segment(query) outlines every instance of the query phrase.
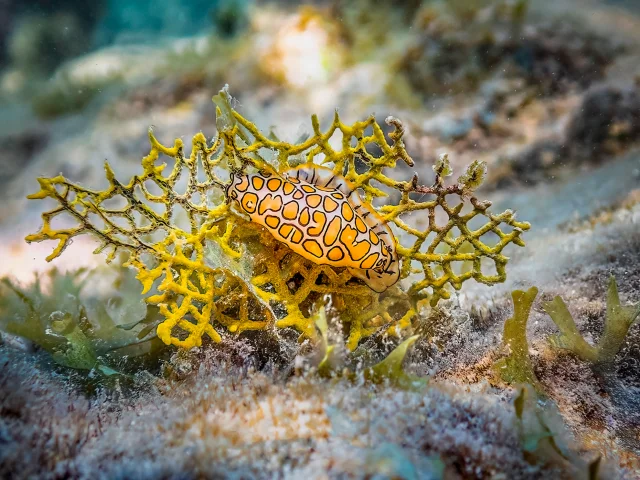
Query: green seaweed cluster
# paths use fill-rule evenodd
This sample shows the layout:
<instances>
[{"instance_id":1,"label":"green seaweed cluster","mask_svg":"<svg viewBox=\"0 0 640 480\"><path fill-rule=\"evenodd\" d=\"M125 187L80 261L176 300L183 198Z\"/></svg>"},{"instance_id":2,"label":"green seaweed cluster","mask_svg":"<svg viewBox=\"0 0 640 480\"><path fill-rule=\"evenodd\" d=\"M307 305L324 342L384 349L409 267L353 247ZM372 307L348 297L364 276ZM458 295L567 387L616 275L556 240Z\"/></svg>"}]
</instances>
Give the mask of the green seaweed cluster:
<instances>
[{"instance_id":1,"label":"green seaweed cluster","mask_svg":"<svg viewBox=\"0 0 640 480\"><path fill-rule=\"evenodd\" d=\"M22 288L7 278L2 279L0 286L0 332L26 339L38 348L48 353L56 364L86 373L107 376L123 376L155 363L164 345L155 336L155 325L159 320L156 309L145 304L140 294L141 288L129 269L119 268L114 283L114 288L117 292L107 298L83 295L82 291L93 278L85 269L64 273L54 269L42 277L37 277L34 283L27 288Z\"/></svg>"},{"instance_id":2,"label":"green seaweed cluster","mask_svg":"<svg viewBox=\"0 0 640 480\"><path fill-rule=\"evenodd\" d=\"M419 335L411 336L398 345L381 361L363 369L358 365L354 368L347 367L344 361L337 354L337 346L329 341L328 332L328 327L325 308L321 308L315 317L315 323L321 335L321 340L318 345L322 356L315 366L317 373L323 377L342 376L352 380L357 378L357 372L361 370L363 379L373 384L381 384L385 383L404 390L420 390L427 386L427 379L406 372L403 367L403 363L409 350L421 336Z\"/></svg>"},{"instance_id":3,"label":"green seaweed cluster","mask_svg":"<svg viewBox=\"0 0 640 480\"><path fill-rule=\"evenodd\" d=\"M559 445L551 427L562 424L554 404L548 396L544 386L538 379L528 352L526 329L530 312L539 290L533 287L526 291L513 290L514 316L505 321L503 342L509 351L508 355L493 364L493 370L505 383L518 386L520 392L515 402L516 412L522 411L522 404L527 402L532 404L540 397L539 406L534 409L535 416L529 415L528 425L523 419L522 441L525 455L539 455L556 463L565 463L567 468L574 471L575 478L603 479L600 456L586 463ZM616 358L626 341L629 330L640 315L640 305L621 305L615 278L611 276L608 285L604 331L594 346L584 339L564 301L557 295L552 301L542 302L542 307L561 332L548 338L548 342L553 348L568 352L588 364L601 381L603 389L609 394L612 401L618 404L620 409L633 408L633 394L622 386L616 376ZM630 442L636 442L637 429L623 427L618 428L620 437Z\"/></svg>"},{"instance_id":4,"label":"green seaweed cluster","mask_svg":"<svg viewBox=\"0 0 640 480\"><path fill-rule=\"evenodd\" d=\"M621 305L616 280L611 275L608 286L606 304L606 314L604 322L604 331L596 345L592 345L584 339L565 303L558 295L550 302L543 302L542 307L559 329L560 333L549 338L549 342L553 347L570 352L581 360L590 363L593 367L603 371L610 370L613 366L616 356L623 346L629 329L640 316L640 305ZM503 381L513 384L524 383L534 386L538 391L542 390L533 368L528 352L528 344L526 334L526 328L531 309L539 291L535 286L526 291L516 290L512 292L514 307L514 316L505 321L503 341L510 351L509 355L495 363L494 368Z\"/></svg>"},{"instance_id":5,"label":"green seaweed cluster","mask_svg":"<svg viewBox=\"0 0 640 480\"><path fill-rule=\"evenodd\" d=\"M503 336L503 342L510 350L509 355L495 363L494 369L504 381L511 384L525 383L536 387L536 391L541 389L529 356L529 348L526 335L526 327L532 306L538 293L537 287L532 287L526 291L516 290L511 293L514 306L514 315L505 321Z\"/></svg>"},{"instance_id":6,"label":"green seaweed cluster","mask_svg":"<svg viewBox=\"0 0 640 480\"><path fill-rule=\"evenodd\" d=\"M550 338L551 342L555 347L571 351L575 355L582 360L597 366L610 366L614 361L624 342L630 328L640 315L640 305L621 305L615 278L611 275L608 286L606 304L606 314L604 322L604 331L599 341L596 345L589 344L580 333L571 314L562 298L557 295L552 301L543 303L544 309L560 330L560 334Z\"/></svg>"}]
</instances>

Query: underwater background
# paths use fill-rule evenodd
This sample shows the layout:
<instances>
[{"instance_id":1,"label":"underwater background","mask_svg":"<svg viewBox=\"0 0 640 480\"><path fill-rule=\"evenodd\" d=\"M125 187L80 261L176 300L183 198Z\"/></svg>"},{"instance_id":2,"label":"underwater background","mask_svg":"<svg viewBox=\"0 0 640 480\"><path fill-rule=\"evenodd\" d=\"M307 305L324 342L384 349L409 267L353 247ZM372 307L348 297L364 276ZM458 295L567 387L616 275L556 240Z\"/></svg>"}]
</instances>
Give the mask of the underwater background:
<instances>
[{"instance_id":1,"label":"underwater background","mask_svg":"<svg viewBox=\"0 0 640 480\"><path fill-rule=\"evenodd\" d=\"M633 0L386 0L250 1L0 0L0 478L164 478L640 479L640 2ZM292 251L232 206L225 187L232 175L268 171L280 174L308 160L325 161L355 184L374 216L388 221L399 253L400 281L378 294L344 268L322 267Z\"/></svg>"}]
</instances>

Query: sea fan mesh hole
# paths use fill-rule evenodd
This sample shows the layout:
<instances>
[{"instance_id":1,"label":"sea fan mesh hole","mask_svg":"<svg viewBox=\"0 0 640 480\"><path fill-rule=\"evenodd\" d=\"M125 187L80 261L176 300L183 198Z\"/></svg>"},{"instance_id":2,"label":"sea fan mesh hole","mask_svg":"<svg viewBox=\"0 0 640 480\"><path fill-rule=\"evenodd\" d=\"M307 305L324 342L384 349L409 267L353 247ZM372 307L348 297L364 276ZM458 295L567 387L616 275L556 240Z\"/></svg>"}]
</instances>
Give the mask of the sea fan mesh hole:
<instances>
[{"instance_id":1,"label":"sea fan mesh hole","mask_svg":"<svg viewBox=\"0 0 640 480\"><path fill-rule=\"evenodd\" d=\"M103 208L111 210L122 210L126 208L129 204L127 199L121 195L116 195L111 198L107 199L102 202L100 206Z\"/></svg>"},{"instance_id":2,"label":"sea fan mesh hole","mask_svg":"<svg viewBox=\"0 0 640 480\"><path fill-rule=\"evenodd\" d=\"M341 151L342 149L342 143L345 137L345 136L339 129L334 132L334 134L329 138L328 142L331 148L336 151ZM346 140L349 141L349 139Z\"/></svg>"},{"instance_id":3,"label":"sea fan mesh hole","mask_svg":"<svg viewBox=\"0 0 640 480\"><path fill-rule=\"evenodd\" d=\"M484 234L480 237L480 241L490 248L492 248L498 244L500 240L500 238L496 233L491 230Z\"/></svg>"},{"instance_id":4,"label":"sea fan mesh hole","mask_svg":"<svg viewBox=\"0 0 640 480\"><path fill-rule=\"evenodd\" d=\"M172 332L172 336L179 339L183 341L184 340L189 336L189 332L185 329L178 325L177 325L173 327Z\"/></svg>"},{"instance_id":5,"label":"sea fan mesh hole","mask_svg":"<svg viewBox=\"0 0 640 480\"><path fill-rule=\"evenodd\" d=\"M434 208L435 214L435 223L437 227L437 228L443 228L448 222L449 218L446 212L440 205L436 205Z\"/></svg>"},{"instance_id":6,"label":"sea fan mesh hole","mask_svg":"<svg viewBox=\"0 0 640 480\"><path fill-rule=\"evenodd\" d=\"M455 275L460 275L465 271L467 271L471 269L469 263L469 262L454 260L456 261L451 261L450 264L451 269Z\"/></svg>"},{"instance_id":7,"label":"sea fan mesh hole","mask_svg":"<svg viewBox=\"0 0 640 480\"><path fill-rule=\"evenodd\" d=\"M77 197L77 195L75 191L71 189L70 189L67 194L67 196L66 198L68 203L72 203Z\"/></svg>"},{"instance_id":8,"label":"sea fan mesh hole","mask_svg":"<svg viewBox=\"0 0 640 480\"><path fill-rule=\"evenodd\" d=\"M449 228L449 232L450 240L454 241L458 239L462 236L462 234L460 230L457 226L452 226L450 230Z\"/></svg>"},{"instance_id":9,"label":"sea fan mesh hole","mask_svg":"<svg viewBox=\"0 0 640 480\"><path fill-rule=\"evenodd\" d=\"M422 253L433 253L437 245L438 244L434 243L437 236L437 232L432 231L427 234L425 241L422 244L419 250Z\"/></svg>"},{"instance_id":10,"label":"sea fan mesh hole","mask_svg":"<svg viewBox=\"0 0 640 480\"><path fill-rule=\"evenodd\" d=\"M467 222L467 227L471 230L477 230L479 229L486 224L489 220L487 217L479 213L472 218Z\"/></svg>"},{"instance_id":11,"label":"sea fan mesh hole","mask_svg":"<svg viewBox=\"0 0 640 480\"><path fill-rule=\"evenodd\" d=\"M160 186L153 180L148 180L144 181L144 187L149 194L155 197L161 197L165 194L164 193Z\"/></svg>"},{"instance_id":12,"label":"sea fan mesh hole","mask_svg":"<svg viewBox=\"0 0 640 480\"><path fill-rule=\"evenodd\" d=\"M449 194L445 196L445 200L448 205L451 209L453 209L462 203L464 203L459 195L455 194ZM463 215L462 211L459 215Z\"/></svg>"},{"instance_id":13,"label":"sea fan mesh hole","mask_svg":"<svg viewBox=\"0 0 640 480\"><path fill-rule=\"evenodd\" d=\"M505 234L509 234L509 233L513 232L514 228L513 226L503 222L499 226L500 231Z\"/></svg>"},{"instance_id":14,"label":"sea fan mesh hole","mask_svg":"<svg viewBox=\"0 0 640 480\"><path fill-rule=\"evenodd\" d=\"M89 213L87 216L87 221L96 228L96 230L103 232L106 230L107 226L102 217L94 213ZM54 218L54 221L58 221L63 222L62 227L55 226L53 221L52 224L52 228L61 228L69 226L69 216L66 212L62 215L59 215ZM74 218L73 224L77 223Z\"/></svg>"},{"instance_id":15,"label":"sea fan mesh hole","mask_svg":"<svg viewBox=\"0 0 640 480\"><path fill-rule=\"evenodd\" d=\"M367 153L375 158L379 158L383 156L383 152L380 146L375 142L367 142L364 146L364 148Z\"/></svg>"},{"instance_id":16,"label":"sea fan mesh hole","mask_svg":"<svg viewBox=\"0 0 640 480\"><path fill-rule=\"evenodd\" d=\"M202 204L203 200L203 196L200 192L196 191L191 196L190 200L191 204L198 206Z\"/></svg>"},{"instance_id":17,"label":"sea fan mesh hole","mask_svg":"<svg viewBox=\"0 0 640 480\"><path fill-rule=\"evenodd\" d=\"M150 243L152 244L160 242L166 239L168 232L163 228L158 228L153 231L149 234L144 236L149 238L149 240L145 243Z\"/></svg>"},{"instance_id":18,"label":"sea fan mesh hole","mask_svg":"<svg viewBox=\"0 0 640 480\"><path fill-rule=\"evenodd\" d=\"M326 155L323 153L317 153L313 158L313 162L318 165L322 165L326 158ZM329 165L325 165L323 166L330 167Z\"/></svg>"},{"instance_id":19,"label":"sea fan mesh hole","mask_svg":"<svg viewBox=\"0 0 640 480\"><path fill-rule=\"evenodd\" d=\"M143 192L140 186L136 186L134 192L135 197L148 207L159 216L164 216L166 212L166 205L161 202L156 202L148 200L146 196ZM155 186L155 182L150 182L154 183Z\"/></svg>"},{"instance_id":20,"label":"sea fan mesh hole","mask_svg":"<svg viewBox=\"0 0 640 480\"><path fill-rule=\"evenodd\" d=\"M481 258L481 265L482 273L486 276L496 276L498 272L497 269L496 265L494 260L486 257Z\"/></svg>"},{"instance_id":21,"label":"sea fan mesh hole","mask_svg":"<svg viewBox=\"0 0 640 480\"><path fill-rule=\"evenodd\" d=\"M268 163L274 167L277 167L277 151L266 147L260 147L257 152L258 155Z\"/></svg>"},{"instance_id":22,"label":"sea fan mesh hole","mask_svg":"<svg viewBox=\"0 0 640 480\"><path fill-rule=\"evenodd\" d=\"M410 260L411 266L411 270L416 274L418 274L423 271L423 266L421 262L417 260Z\"/></svg>"},{"instance_id":23,"label":"sea fan mesh hole","mask_svg":"<svg viewBox=\"0 0 640 480\"><path fill-rule=\"evenodd\" d=\"M199 153L196 162L196 179L199 184L205 183L209 180L202 162L202 157L203 159L202 153Z\"/></svg>"},{"instance_id":24,"label":"sea fan mesh hole","mask_svg":"<svg viewBox=\"0 0 640 480\"><path fill-rule=\"evenodd\" d=\"M112 215L108 218L114 225L124 230L128 231L132 231L132 226L130 222L125 217L118 215Z\"/></svg>"},{"instance_id":25,"label":"sea fan mesh hole","mask_svg":"<svg viewBox=\"0 0 640 480\"><path fill-rule=\"evenodd\" d=\"M187 232L191 230L190 218L188 212L184 209L182 205L175 204L172 209L172 213L170 221L171 223L179 228L184 231Z\"/></svg>"}]
</instances>

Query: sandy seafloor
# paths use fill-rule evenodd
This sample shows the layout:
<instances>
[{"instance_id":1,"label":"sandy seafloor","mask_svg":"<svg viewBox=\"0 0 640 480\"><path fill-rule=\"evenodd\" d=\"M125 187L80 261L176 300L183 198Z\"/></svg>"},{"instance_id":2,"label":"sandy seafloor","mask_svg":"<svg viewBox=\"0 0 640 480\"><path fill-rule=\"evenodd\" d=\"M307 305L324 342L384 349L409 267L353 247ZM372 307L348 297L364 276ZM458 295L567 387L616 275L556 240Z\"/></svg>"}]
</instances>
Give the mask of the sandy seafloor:
<instances>
[{"instance_id":1,"label":"sandy seafloor","mask_svg":"<svg viewBox=\"0 0 640 480\"><path fill-rule=\"evenodd\" d=\"M600 479L640 478L640 326L633 324L617 357L615 372L605 375L568 353L551 347L547 338L558 331L540 303L562 295L586 340L596 342L604 329L606 287L610 274L616 277L622 303L640 303L640 21L631 2L592 3L575 1L531 8L541 24L572 15L583 29L626 47L590 85L546 95L531 93L530 87L491 71L475 89L454 95L404 95L392 62L420 34L414 29L392 31L378 51L334 69L331 65L345 52L311 27L311 33L331 54L317 66L312 51L296 50L282 38L297 20L296 7L257 7L232 59L206 49L206 37L167 40L160 43L106 47L58 67L86 83L117 71L121 83L105 86L82 110L46 120L35 115L27 101L4 101L0 110L0 149L6 174L0 177L0 272L24 284L53 266L63 270L103 265L94 240L80 236L52 265L43 260L53 247L49 242L27 245L22 238L38 229L43 205L24 198L37 189L36 177L59 174L87 186L104 187L104 159L123 180L138 172L140 158L148 152L147 129L153 124L156 137L168 145L177 136L186 141L201 130L209 139L215 135L215 110L210 98L227 82L239 111L265 131L273 126L281 138L293 141L310 128L310 114L315 112L326 126L337 107L346 124L374 113L381 120L391 113L407 126L406 145L422 178L432 178L431 166L439 153L448 152L457 172L475 158L488 161L488 179L478 196L492 200L494 213L510 208L533 226L523 236L526 248L509 246L508 281L491 287L470 282L439 307L440 323L411 349L404 368L431 378L428 389L417 393L336 378L324 379L299 367L303 349L285 334L280 345L261 346L256 338L225 336L221 345L208 344L191 352L169 352L165 377L136 389L109 388L86 394L74 373L53 366L47 354L8 335L0 345L0 478L588 478L583 467L601 455ZM527 326L530 360L546 395L548 422L571 460L532 460L523 449L513 406L514 388L497 379L490 365L504 353L501 341L504 321L513 314L509 291L534 286L540 291ZM359 346L379 359L397 343L370 341ZM491 129L480 129L475 119L498 101ZM589 52L567 41L568 57ZM630 133L630 138L610 134L613 122ZM279 40L286 47L282 57L268 56ZM206 75L191 84L194 72L206 65ZM428 323L433 314L425 308L419 321Z\"/></svg>"}]
</instances>

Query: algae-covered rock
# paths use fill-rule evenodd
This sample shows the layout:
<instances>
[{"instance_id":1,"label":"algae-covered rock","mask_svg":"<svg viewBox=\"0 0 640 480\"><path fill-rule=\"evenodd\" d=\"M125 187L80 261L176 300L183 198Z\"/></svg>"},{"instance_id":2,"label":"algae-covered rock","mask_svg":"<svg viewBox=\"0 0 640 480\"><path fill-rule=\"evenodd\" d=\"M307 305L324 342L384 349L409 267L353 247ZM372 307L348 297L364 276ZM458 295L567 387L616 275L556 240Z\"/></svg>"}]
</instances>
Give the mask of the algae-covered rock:
<instances>
[{"instance_id":1,"label":"algae-covered rock","mask_svg":"<svg viewBox=\"0 0 640 480\"><path fill-rule=\"evenodd\" d=\"M432 94L445 95L457 94L474 90L497 73L507 78L521 78L539 94L553 96L575 89L585 89L605 77L606 70L617 56L623 54L625 48L619 41L599 35L583 28L578 21L536 21L535 15L527 15L528 2L494 0L483 2L458 2L428 3L416 15L421 34L398 61L398 72L425 98Z\"/></svg>"}]
</instances>

